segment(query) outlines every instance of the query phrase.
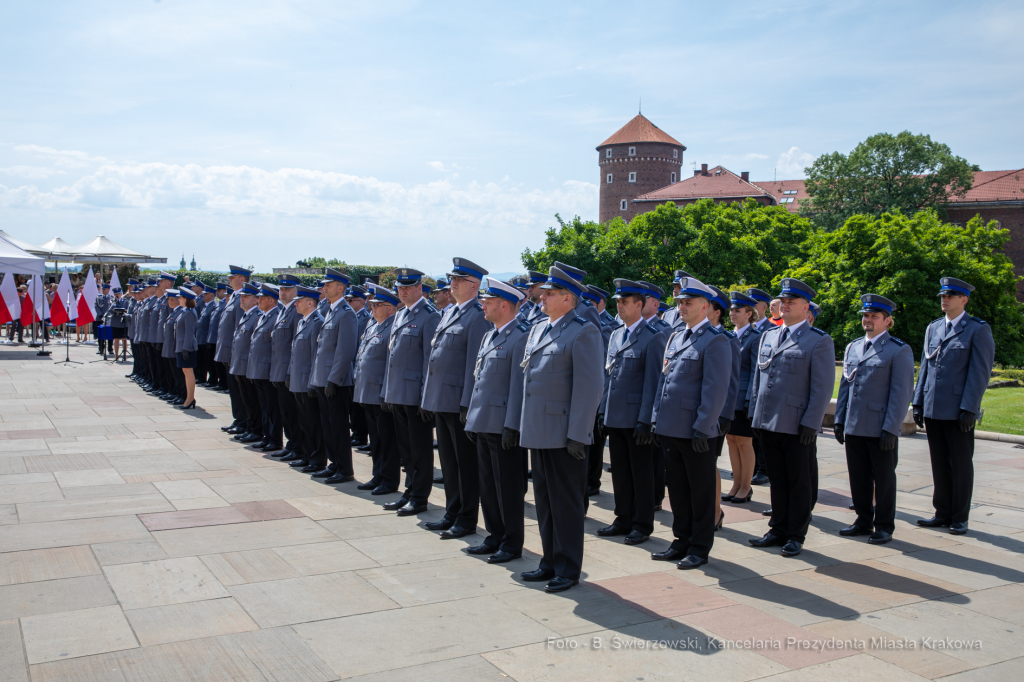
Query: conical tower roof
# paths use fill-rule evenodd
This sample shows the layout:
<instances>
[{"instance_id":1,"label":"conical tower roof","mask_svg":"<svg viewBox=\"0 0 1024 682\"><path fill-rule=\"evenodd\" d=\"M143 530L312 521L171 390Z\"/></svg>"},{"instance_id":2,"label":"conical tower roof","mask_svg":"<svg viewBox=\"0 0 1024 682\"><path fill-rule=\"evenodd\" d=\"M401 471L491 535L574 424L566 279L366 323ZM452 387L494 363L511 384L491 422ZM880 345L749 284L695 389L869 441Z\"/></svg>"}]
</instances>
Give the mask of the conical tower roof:
<instances>
[{"instance_id":1,"label":"conical tower roof","mask_svg":"<svg viewBox=\"0 0 1024 682\"><path fill-rule=\"evenodd\" d=\"M640 113L598 146L598 148L609 145L648 142L657 142L675 145L685 149L684 145L660 129Z\"/></svg>"}]
</instances>

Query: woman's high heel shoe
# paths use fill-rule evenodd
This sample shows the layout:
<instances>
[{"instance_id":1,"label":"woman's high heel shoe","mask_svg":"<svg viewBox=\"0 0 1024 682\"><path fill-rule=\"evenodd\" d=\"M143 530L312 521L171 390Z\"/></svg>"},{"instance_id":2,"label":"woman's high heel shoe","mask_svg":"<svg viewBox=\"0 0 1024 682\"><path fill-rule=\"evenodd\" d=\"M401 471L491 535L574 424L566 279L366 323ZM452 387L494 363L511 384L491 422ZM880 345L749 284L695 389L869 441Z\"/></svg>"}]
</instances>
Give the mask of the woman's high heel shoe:
<instances>
[{"instance_id":1,"label":"woman's high heel shoe","mask_svg":"<svg viewBox=\"0 0 1024 682\"><path fill-rule=\"evenodd\" d=\"M179 406L179 409L185 410L186 409L194 409L197 407L195 398L191 402L191 403Z\"/></svg>"},{"instance_id":2,"label":"woman's high heel shoe","mask_svg":"<svg viewBox=\"0 0 1024 682\"><path fill-rule=\"evenodd\" d=\"M722 494L721 495L721 501L725 502L727 501L731 501L734 499L734 495L725 493L724 493Z\"/></svg>"},{"instance_id":3,"label":"woman's high heel shoe","mask_svg":"<svg viewBox=\"0 0 1024 682\"><path fill-rule=\"evenodd\" d=\"M724 508L721 513L718 521L714 528L716 532L722 529L724 521Z\"/></svg>"},{"instance_id":4,"label":"woman's high heel shoe","mask_svg":"<svg viewBox=\"0 0 1024 682\"><path fill-rule=\"evenodd\" d=\"M752 498L752 488L745 497L733 496L730 501L734 504L743 504L749 502Z\"/></svg>"}]
</instances>

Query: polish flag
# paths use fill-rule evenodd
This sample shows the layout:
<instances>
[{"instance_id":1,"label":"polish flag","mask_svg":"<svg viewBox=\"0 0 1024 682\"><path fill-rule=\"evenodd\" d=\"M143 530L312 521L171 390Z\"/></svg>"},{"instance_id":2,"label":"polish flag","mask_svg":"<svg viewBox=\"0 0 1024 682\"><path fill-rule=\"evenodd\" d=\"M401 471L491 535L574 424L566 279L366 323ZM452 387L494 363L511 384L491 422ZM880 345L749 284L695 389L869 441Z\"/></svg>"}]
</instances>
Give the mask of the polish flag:
<instances>
[{"instance_id":1,"label":"polish flag","mask_svg":"<svg viewBox=\"0 0 1024 682\"><path fill-rule=\"evenodd\" d=\"M11 321L19 319L21 312L21 302L17 290L13 273L6 273L0 286L0 324L4 324Z\"/></svg>"},{"instance_id":2,"label":"polish flag","mask_svg":"<svg viewBox=\"0 0 1024 682\"><path fill-rule=\"evenodd\" d=\"M123 289L119 280L116 268L117 267L113 268L110 280L111 295L113 295L113 291L115 288L119 288Z\"/></svg>"},{"instance_id":3,"label":"polish flag","mask_svg":"<svg viewBox=\"0 0 1024 682\"><path fill-rule=\"evenodd\" d=\"M61 325L73 320L77 317L77 307L74 302L73 291L67 268L65 268L58 285L57 294L51 307L51 314L50 318L53 325Z\"/></svg>"},{"instance_id":4,"label":"polish flag","mask_svg":"<svg viewBox=\"0 0 1024 682\"><path fill-rule=\"evenodd\" d=\"M31 280L29 289L33 295L32 301L38 320L44 321L49 318L50 310L49 301L45 291L43 281L41 276L37 275Z\"/></svg>"},{"instance_id":5,"label":"polish flag","mask_svg":"<svg viewBox=\"0 0 1024 682\"><path fill-rule=\"evenodd\" d=\"M88 273L77 302L77 324L83 325L91 323L96 321L95 300L98 295L98 292L92 268L91 267Z\"/></svg>"}]
</instances>

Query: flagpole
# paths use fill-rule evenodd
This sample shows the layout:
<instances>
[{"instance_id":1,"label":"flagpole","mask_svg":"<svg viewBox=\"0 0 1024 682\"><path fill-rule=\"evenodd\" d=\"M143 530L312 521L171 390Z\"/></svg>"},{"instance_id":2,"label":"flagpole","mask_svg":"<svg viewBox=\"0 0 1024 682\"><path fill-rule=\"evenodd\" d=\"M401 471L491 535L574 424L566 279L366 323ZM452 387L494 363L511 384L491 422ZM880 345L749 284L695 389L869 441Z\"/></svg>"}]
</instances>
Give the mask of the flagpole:
<instances>
[{"instance_id":1,"label":"flagpole","mask_svg":"<svg viewBox=\"0 0 1024 682\"><path fill-rule=\"evenodd\" d=\"M70 338L67 329L67 322L64 323L65 333L66 360L55 364L62 364L66 365L75 364L84 364L77 361L71 361L69 355ZM67 296L68 300L67 309L69 312L72 301L72 291L68 291Z\"/></svg>"},{"instance_id":2,"label":"flagpole","mask_svg":"<svg viewBox=\"0 0 1024 682\"><path fill-rule=\"evenodd\" d=\"M39 321L40 325L42 340L41 347L36 356L47 356L51 355L51 351L45 350L47 335L45 327L45 318L41 317ZM38 278L39 282L41 309L45 315L47 305L46 296L43 287L42 278ZM33 301L33 313L35 316L35 301Z\"/></svg>"}]
</instances>

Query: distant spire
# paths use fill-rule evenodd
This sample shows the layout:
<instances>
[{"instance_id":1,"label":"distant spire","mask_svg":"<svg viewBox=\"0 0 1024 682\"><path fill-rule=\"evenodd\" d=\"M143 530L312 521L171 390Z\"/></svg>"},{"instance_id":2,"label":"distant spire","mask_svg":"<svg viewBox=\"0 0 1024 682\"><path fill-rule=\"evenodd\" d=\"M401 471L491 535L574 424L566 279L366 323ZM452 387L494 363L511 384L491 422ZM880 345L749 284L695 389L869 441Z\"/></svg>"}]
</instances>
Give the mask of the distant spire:
<instances>
[{"instance_id":1,"label":"distant spire","mask_svg":"<svg viewBox=\"0 0 1024 682\"><path fill-rule=\"evenodd\" d=\"M642 115L642 95L639 99L638 112L638 114Z\"/></svg>"}]
</instances>

